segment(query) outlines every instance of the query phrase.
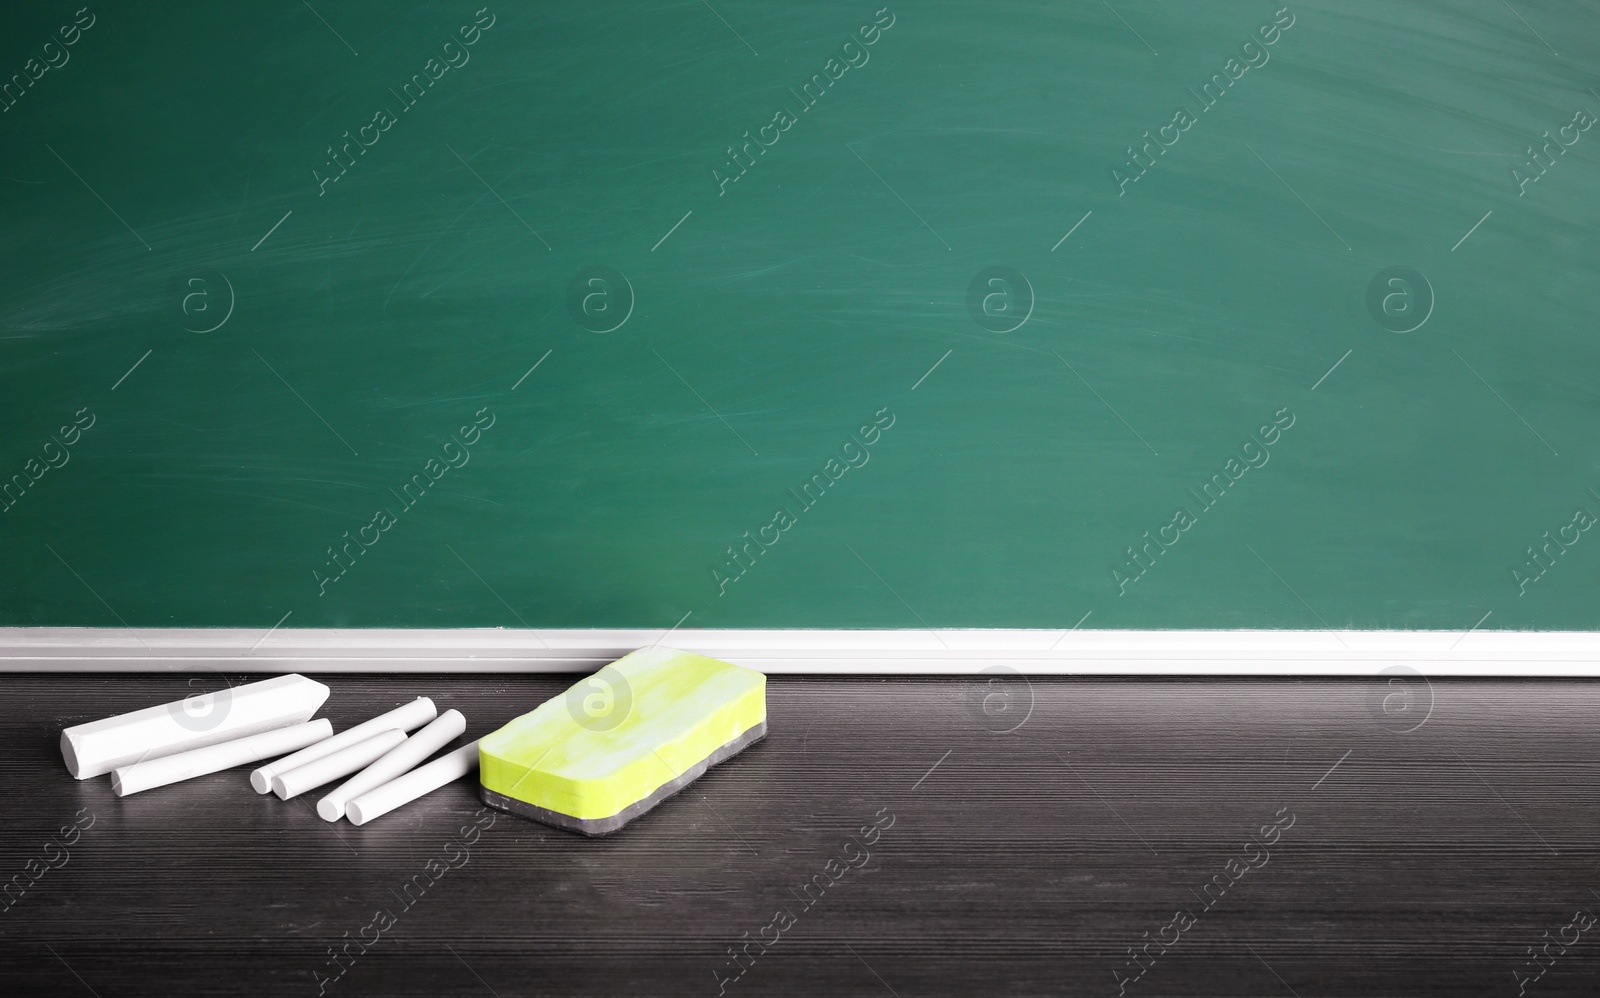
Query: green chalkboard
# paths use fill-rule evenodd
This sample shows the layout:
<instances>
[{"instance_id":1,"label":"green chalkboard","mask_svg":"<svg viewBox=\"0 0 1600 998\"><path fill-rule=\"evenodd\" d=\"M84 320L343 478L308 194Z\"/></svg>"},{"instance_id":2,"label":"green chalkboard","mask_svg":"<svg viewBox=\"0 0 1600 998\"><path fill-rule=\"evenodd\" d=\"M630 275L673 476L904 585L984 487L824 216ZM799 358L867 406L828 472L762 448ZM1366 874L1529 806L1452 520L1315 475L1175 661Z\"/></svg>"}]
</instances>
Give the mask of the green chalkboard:
<instances>
[{"instance_id":1,"label":"green chalkboard","mask_svg":"<svg viewBox=\"0 0 1600 998\"><path fill-rule=\"evenodd\" d=\"M879 627L1596 629L1600 621L1600 354L1600 10L1563 0L971 3L406 3L347 0L230 3L8 3L0 36L0 478L0 625L289 626L669 627Z\"/></svg>"}]
</instances>

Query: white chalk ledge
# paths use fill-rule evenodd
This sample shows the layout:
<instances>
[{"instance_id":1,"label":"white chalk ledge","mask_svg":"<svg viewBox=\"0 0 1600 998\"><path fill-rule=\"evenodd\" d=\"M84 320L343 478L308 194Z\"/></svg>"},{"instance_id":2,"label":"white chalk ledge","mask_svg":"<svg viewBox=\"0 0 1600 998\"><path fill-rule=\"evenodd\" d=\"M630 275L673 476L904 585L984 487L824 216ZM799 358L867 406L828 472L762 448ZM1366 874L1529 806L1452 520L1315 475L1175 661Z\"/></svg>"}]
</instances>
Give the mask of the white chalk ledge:
<instances>
[{"instance_id":1,"label":"white chalk ledge","mask_svg":"<svg viewBox=\"0 0 1600 998\"><path fill-rule=\"evenodd\" d=\"M266 673L367 672L559 673L592 671L630 651L657 644L698 652L772 674L971 674L998 667L1036 675L1371 676L1387 668L1404 665L1431 677L1600 677L1600 632L1424 631L1158 631L994 629L900 630L580 629L233 629L19 628L0 628L0 672L129 672L217 670Z\"/></svg>"}]
</instances>

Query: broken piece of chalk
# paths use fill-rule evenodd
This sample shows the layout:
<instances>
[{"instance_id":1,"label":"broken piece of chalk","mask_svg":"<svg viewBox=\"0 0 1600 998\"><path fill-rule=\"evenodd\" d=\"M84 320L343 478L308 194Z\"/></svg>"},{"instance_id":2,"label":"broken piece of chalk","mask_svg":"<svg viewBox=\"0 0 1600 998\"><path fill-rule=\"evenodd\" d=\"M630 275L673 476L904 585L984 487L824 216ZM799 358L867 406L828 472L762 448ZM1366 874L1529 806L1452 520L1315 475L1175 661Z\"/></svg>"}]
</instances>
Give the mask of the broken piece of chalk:
<instances>
[{"instance_id":1,"label":"broken piece of chalk","mask_svg":"<svg viewBox=\"0 0 1600 998\"><path fill-rule=\"evenodd\" d=\"M70 727L61 732L60 747L68 771L79 780L101 775L123 766L308 721L329 695L329 687L295 673L192 697Z\"/></svg>"},{"instance_id":2,"label":"broken piece of chalk","mask_svg":"<svg viewBox=\"0 0 1600 998\"><path fill-rule=\"evenodd\" d=\"M368 791L400 777L465 731L465 718L459 711L451 709L346 781L318 802L317 811L323 819L332 822L344 817L347 804Z\"/></svg>"},{"instance_id":3,"label":"broken piece of chalk","mask_svg":"<svg viewBox=\"0 0 1600 998\"><path fill-rule=\"evenodd\" d=\"M353 745L272 777L272 790L279 798L285 800L358 771L406 740L405 732L390 728L377 733Z\"/></svg>"},{"instance_id":4,"label":"broken piece of chalk","mask_svg":"<svg viewBox=\"0 0 1600 998\"><path fill-rule=\"evenodd\" d=\"M438 789L474 771L479 765L479 743L474 741L434 760L392 781L367 792L347 805L346 814L352 824L361 825Z\"/></svg>"},{"instance_id":5,"label":"broken piece of chalk","mask_svg":"<svg viewBox=\"0 0 1600 998\"><path fill-rule=\"evenodd\" d=\"M481 740L480 797L491 806L580 834L605 835L615 831L679 791L707 770L761 739L766 733L765 677L762 673L696 654L653 647L626 656Z\"/></svg>"},{"instance_id":6,"label":"broken piece of chalk","mask_svg":"<svg viewBox=\"0 0 1600 998\"><path fill-rule=\"evenodd\" d=\"M288 771L362 741L385 729L411 730L433 721L437 712L433 702L427 697L420 698L368 720L286 757L254 770L250 775L251 784L258 793L265 794L272 790L272 777Z\"/></svg>"},{"instance_id":7,"label":"broken piece of chalk","mask_svg":"<svg viewBox=\"0 0 1600 998\"><path fill-rule=\"evenodd\" d=\"M327 737L331 731L331 723L325 718L309 722L276 729L117 768L111 774L113 792L120 797L254 762L300 748Z\"/></svg>"}]
</instances>

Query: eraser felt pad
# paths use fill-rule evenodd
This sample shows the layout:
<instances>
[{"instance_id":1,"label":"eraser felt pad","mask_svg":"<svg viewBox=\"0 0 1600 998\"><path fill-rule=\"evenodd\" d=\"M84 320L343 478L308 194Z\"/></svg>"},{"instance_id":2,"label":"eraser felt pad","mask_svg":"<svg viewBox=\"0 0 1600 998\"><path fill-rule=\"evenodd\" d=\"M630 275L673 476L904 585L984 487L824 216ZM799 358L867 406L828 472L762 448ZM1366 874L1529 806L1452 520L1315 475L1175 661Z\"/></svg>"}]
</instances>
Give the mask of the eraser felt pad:
<instances>
[{"instance_id":1,"label":"eraser felt pad","mask_svg":"<svg viewBox=\"0 0 1600 998\"><path fill-rule=\"evenodd\" d=\"M764 674L689 652L654 648L634 652L480 740L480 797L491 806L581 834L608 835L682 789L708 769L764 737L767 729ZM597 717L587 711L599 697L612 711Z\"/></svg>"}]
</instances>

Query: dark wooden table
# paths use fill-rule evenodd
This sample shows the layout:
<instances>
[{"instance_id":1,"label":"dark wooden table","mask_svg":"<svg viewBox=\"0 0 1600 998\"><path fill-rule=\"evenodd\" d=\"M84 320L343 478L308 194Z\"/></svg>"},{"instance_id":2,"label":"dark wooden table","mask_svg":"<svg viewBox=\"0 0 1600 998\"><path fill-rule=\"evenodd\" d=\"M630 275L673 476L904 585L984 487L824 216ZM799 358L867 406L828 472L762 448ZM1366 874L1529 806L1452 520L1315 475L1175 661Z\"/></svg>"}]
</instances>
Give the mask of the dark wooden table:
<instances>
[{"instance_id":1,"label":"dark wooden table","mask_svg":"<svg viewBox=\"0 0 1600 998\"><path fill-rule=\"evenodd\" d=\"M256 796L241 769L119 800L105 778L76 782L64 771L56 746L60 727L185 695L183 676L6 676L0 730L0 874L47 870L0 915L0 994L101 995L719 995L1387 995L1594 995L1600 982L1600 885L1594 827L1600 778L1599 685L1587 682L1434 682L1400 713L1383 713L1384 690L1367 681L1172 681L775 678L769 685L770 737L612 838L589 840L502 815L476 834L474 785L465 781L361 828L319 821L309 801ZM340 728L418 694L462 710L475 737L565 688L562 676L321 676L334 690L324 713Z\"/></svg>"}]
</instances>

